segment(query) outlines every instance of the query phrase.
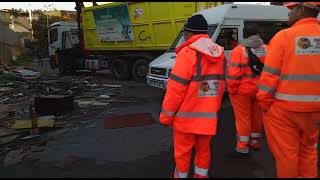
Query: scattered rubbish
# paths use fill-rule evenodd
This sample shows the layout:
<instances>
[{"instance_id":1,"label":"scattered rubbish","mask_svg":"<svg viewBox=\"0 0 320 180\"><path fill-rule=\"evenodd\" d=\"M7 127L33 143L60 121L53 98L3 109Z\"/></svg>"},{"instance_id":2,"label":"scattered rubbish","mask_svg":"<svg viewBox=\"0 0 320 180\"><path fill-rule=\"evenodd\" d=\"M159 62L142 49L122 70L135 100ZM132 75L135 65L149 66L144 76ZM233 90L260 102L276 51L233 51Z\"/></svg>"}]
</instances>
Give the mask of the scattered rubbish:
<instances>
[{"instance_id":1,"label":"scattered rubbish","mask_svg":"<svg viewBox=\"0 0 320 180\"><path fill-rule=\"evenodd\" d=\"M32 121L30 120L18 120L13 124L12 128L15 129L31 129L32 127ZM38 119L37 122L37 126L38 128L49 127L54 127L54 120L52 119Z\"/></svg>"},{"instance_id":2,"label":"scattered rubbish","mask_svg":"<svg viewBox=\"0 0 320 180\"><path fill-rule=\"evenodd\" d=\"M16 97L20 97L23 96L23 93L19 93L12 96Z\"/></svg>"},{"instance_id":3,"label":"scattered rubbish","mask_svg":"<svg viewBox=\"0 0 320 180\"><path fill-rule=\"evenodd\" d=\"M96 84L92 84L91 87L94 88L92 87L97 87L97 85Z\"/></svg>"},{"instance_id":4,"label":"scattered rubbish","mask_svg":"<svg viewBox=\"0 0 320 180\"><path fill-rule=\"evenodd\" d=\"M15 164L21 162L25 154L21 151L11 151L15 148L28 149L32 152L39 152L43 151L45 147L40 147L51 139L59 134L76 131L80 128L93 128L97 126L90 118L104 109L104 107L111 103L124 102L136 102L129 99L120 100L116 98L120 95L117 88L124 87L121 85L105 84L93 77L74 76L69 78L62 77L52 74L44 74L21 67L15 68L8 68L0 66L0 71L0 154L9 153L4 163L7 165ZM65 159L66 162L76 162L77 157L70 156ZM13 155L17 157L10 157Z\"/></svg>"},{"instance_id":5,"label":"scattered rubbish","mask_svg":"<svg viewBox=\"0 0 320 180\"><path fill-rule=\"evenodd\" d=\"M107 103L135 103L138 101L131 101L117 100L110 100L112 101L107 101Z\"/></svg>"},{"instance_id":6,"label":"scattered rubbish","mask_svg":"<svg viewBox=\"0 0 320 180\"><path fill-rule=\"evenodd\" d=\"M156 123L156 122L150 113L140 113L138 114L132 114L116 116L109 117L105 119L104 123L104 127L108 129L120 128L127 127L131 127L148 125Z\"/></svg>"},{"instance_id":7,"label":"scattered rubbish","mask_svg":"<svg viewBox=\"0 0 320 180\"><path fill-rule=\"evenodd\" d=\"M17 134L15 135L14 135L3 137L0 138L0 145L4 144L9 143L19 138L21 135Z\"/></svg>"},{"instance_id":8,"label":"scattered rubbish","mask_svg":"<svg viewBox=\"0 0 320 180\"><path fill-rule=\"evenodd\" d=\"M78 100L80 101L76 101L79 107L84 108L88 107L101 106L106 106L110 103L103 103L95 101L82 101Z\"/></svg>"},{"instance_id":9,"label":"scattered rubbish","mask_svg":"<svg viewBox=\"0 0 320 180\"><path fill-rule=\"evenodd\" d=\"M30 150L32 151L30 152L40 152L44 151L45 148L42 146L38 147L40 146L31 146Z\"/></svg>"},{"instance_id":10,"label":"scattered rubbish","mask_svg":"<svg viewBox=\"0 0 320 180\"><path fill-rule=\"evenodd\" d=\"M59 114L68 112L74 109L74 96L72 95L48 95L50 96L45 96L35 97L35 112L39 114Z\"/></svg>"},{"instance_id":11,"label":"scattered rubbish","mask_svg":"<svg viewBox=\"0 0 320 180\"><path fill-rule=\"evenodd\" d=\"M58 128L63 127L67 124L67 122L63 122L55 121L54 123L54 127Z\"/></svg>"},{"instance_id":12,"label":"scattered rubbish","mask_svg":"<svg viewBox=\"0 0 320 180\"><path fill-rule=\"evenodd\" d=\"M123 86L121 85L115 85L107 84L103 84L102 87L106 87L115 88L120 88Z\"/></svg>"},{"instance_id":13,"label":"scattered rubbish","mask_svg":"<svg viewBox=\"0 0 320 180\"><path fill-rule=\"evenodd\" d=\"M20 150L13 150L9 152L6 156L4 160L4 167L5 167L17 164L21 162L22 162L23 158L28 154L26 153L25 152L24 154L23 149L18 149Z\"/></svg>"},{"instance_id":14,"label":"scattered rubbish","mask_svg":"<svg viewBox=\"0 0 320 180\"><path fill-rule=\"evenodd\" d=\"M6 66L0 63L0 72L3 73L4 73L9 70Z\"/></svg>"},{"instance_id":15,"label":"scattered rubbish","mask_svg":"<svg viewBox=\"0 0 320 180\"><path fill-rule=\"evenodd\" d=\"M61 116L54 116L54 120L61 120L66 119L66 116L59 115Z\"/></svg>"},{"instance_id":16,"label":"scattered rubbish","mask_svg":"<svg viewBox=\"0 0 320 180\"><path fill-rule=\"evenodd\" d=\"M20 139L22 140L26 140L35 138L40 137L42 136L39 135L30 135L26 136Z\"/></svg>"},{"instance_id":17,"label":"scattered rubbish","mask_svg":"<svg viewBox=\"0 0 320 180\"><path fill-rule=\"evenodd\" d=\"M5 118L9 116L9 113L7 112L0 112L0 120Z\"/></svg>"},{"instance_id":18,"label":"scattered rubbish","mask_svg":"<svg viewBox=\"0 0 320 180\"><path fill-rule=\"evenodd\" d=\"M99 98L106 99L110 98L110 96L108 95L100 95Z\"/></svg>"},{"instance_id":19,"label":"scattered rubbish","mask_svg":"<svg viewBox=\"0 0 320 180\"><path fill-rule=\"evenodd\" d=\"M22 119L25 115L26 114L22 111L16 111L18 112L14 112L13 118L16 119Z\"/></svg>"},{"instance_id":20,"label":"scattered rubbish","mask_svg":"<svg viewBox=\"0 0 320 180\"><path fill-rule=\"evenodd\" d=\"M1 98L0 103L3 103L9 100L10 98L7 97L2 99Z\"/></svg>"},{"instance_id":21,"label":"scattered rubbish","mask_svg":"<svg viewBox=\"0 0 320 180\"><path fill-rule=\"evenodd\" d=\"M27 80L36 79L40 77L41 73L37 72L36 72L29 70L21 69L23 70L15 70L11 71L12 76L19 78L21 78Z\"/></svg>"},{"instance_id":22,"label":"scattered rubbish","mask_svg":"<svg viewBox=\"0 0 320 180\"><path fill-rule=\"evenodd\" d=\"M94 124L86 126L86 128L91 128L96 127L96 124Z\"/></svg>"},{"instance_id":23,"label":"scattered rubbish","mask_svg":"<svg viewBox=\"0 0 320 180\"><path fill-rule=\"evenodd\" d=\"M3 92L9 91L13 89L9 87L0 87L0 91Z\"/></svg>"}]
</instances>

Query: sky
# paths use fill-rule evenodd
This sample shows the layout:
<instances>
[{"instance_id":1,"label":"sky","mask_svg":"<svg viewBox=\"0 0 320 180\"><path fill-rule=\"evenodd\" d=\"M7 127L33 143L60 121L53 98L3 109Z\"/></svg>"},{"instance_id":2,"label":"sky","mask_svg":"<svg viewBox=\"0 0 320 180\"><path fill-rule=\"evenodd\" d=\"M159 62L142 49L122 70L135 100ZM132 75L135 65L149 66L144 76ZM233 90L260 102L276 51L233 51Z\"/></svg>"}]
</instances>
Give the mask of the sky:
<instances>
[{"instance_id":1,"label":"sky","mask_svg":"<svg viewBox=\"0 0 320 180\"><path fill-rule=\"evenodd\" d=\"M21 9L25 10L30 8L31 10L38 9L47 10L45 9L51 10L54 8L60 10L75 10L75 2L0 2L0 9L9 9L13 8L17 9L21 8ZM246 3L247 4L269 4L269 2L236 2L234 3L242 4ZM90 6L93 4L90 2L85 2L85 6ZM99 4L103 4L108 2L96 2Z\"/></svg>"},{"instance_id":2,"label":"sky","mask_svg":"<svg viewBox=\"0 0 320 180\"><path fill-rule=\"evenodd\" d=\"M45 9L51 10L54 8L60 10L75 10L75 2L0 2L0 9L9 9L13 8L17 9L21 8L21 9L25 10L30 8L31 10L38 9L47 10ZM90 7L93 4L90 2L84 2L85 6L89 6L87 5L88 3ZM97 2L97 4L103 4L108 2Z\"/></svg>"}]
</instances>

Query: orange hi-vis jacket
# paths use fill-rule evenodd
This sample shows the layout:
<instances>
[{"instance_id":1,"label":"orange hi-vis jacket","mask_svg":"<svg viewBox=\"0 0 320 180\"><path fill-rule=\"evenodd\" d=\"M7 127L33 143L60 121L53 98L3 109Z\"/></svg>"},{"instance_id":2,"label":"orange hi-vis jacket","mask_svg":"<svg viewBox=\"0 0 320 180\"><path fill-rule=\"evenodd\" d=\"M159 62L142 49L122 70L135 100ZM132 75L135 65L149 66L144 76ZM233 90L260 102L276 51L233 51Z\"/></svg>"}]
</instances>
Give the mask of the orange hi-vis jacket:
<instances>
[{"instance_id":1,"label":"orange hi-vis jacket","mask_svg":"<svg viewBox=\"0 0 320 180\"><path fill-rule=\"evenodd\" d=\"M177 55L176 62L170 74L166 94L162 106L162 110L160 114L160 122L167 125L171 125L176 130L187 133L210 135L215 135L217 127L217 113L220 108L225 89L224 72L224 48L216 44L205 34L200 34L192 37L180 46L176 51Z\"/></svg>"},{"instance_id":2,"label":"orange hi-vis jacket","mask_svg":"<svg viewBox=\"0 0 320 180\"><path fill-rule=\"evenodd\" d=\"M248 65L249 61L248 53L246 49L243 45L240 44L232 50L228 64L227 69L227 78L226 76L228 86L228 90L230 94L234 94L245 95L255 96L258 91L257 85L259 78L259 76L253 73ZM257 56L262 63L264 62L266 55L267 51L267 47L266 45L262 43L260 47L254 48L250 48L252 52L253 53Z\"/></svg>"},{"instance_id":3,"label":"orange hi-vis jacket","mask_svg":"<svg viewBox=\"0 0 320 180\"><path fill-rule=\"evenodd\" d=\"M258 85L259 91L256 98L260 101L260 106L266 111L272 104L286 110L296 112L315 112L320 111L320 23L318 19L314 18L305 18L295 23L292 27L290 27L277 33L270 42L269 49L262 74Z\"/></svg>"}]
</instances>

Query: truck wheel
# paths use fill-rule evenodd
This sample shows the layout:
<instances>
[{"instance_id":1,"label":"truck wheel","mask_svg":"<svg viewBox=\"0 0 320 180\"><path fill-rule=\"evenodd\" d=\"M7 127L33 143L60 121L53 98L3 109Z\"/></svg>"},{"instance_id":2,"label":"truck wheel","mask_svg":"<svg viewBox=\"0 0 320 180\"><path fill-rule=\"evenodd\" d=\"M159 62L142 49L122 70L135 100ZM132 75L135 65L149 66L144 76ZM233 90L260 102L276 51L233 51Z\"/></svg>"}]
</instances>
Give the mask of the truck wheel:
<instances>
[{"instance_id":1,"label":"truck wheel","mask_svg":"<svg viewBox=\"0 0 320 180\"><path fill-rule=\"evenodd\" d=\"M131 68L130 63L124 60L119 59L117 60L112 61L111 67L111 71L114 79L121 80L128 80L130 77L130 70Z\"/></svg>"},{"instance_id":2,"label":"truck wheel","mask_svg":"<svg viewBox=\"0 0 320 180\"><path fill-rule=\"evenodd\" d=\"M133 65L132 71L132 75L135 81L140 82L144 82L146 81L146 77L148 70L148 66L149 62L147 60L143 59L138 59L140 60L135 61Z\"/></svg>"}]
</instances>

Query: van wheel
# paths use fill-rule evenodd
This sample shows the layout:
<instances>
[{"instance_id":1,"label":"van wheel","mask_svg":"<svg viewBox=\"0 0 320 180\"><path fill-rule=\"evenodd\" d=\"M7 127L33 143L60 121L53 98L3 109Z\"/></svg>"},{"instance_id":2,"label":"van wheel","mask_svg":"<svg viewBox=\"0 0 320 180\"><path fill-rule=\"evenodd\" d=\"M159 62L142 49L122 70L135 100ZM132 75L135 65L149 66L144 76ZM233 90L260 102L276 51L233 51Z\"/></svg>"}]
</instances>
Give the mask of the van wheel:
<instances>
[{"instance_id":1,"label":"van wheel","mask_svg":"<svg viewBox=\"0 0 320 180\"><path fill-rule=\"evenodd\" d=\"M133 65L132 71L132 75L135 81L140 82L144 82L146 81L146 77L148 70L148 66L149 62L147 60L143 59L138 59L140 60L135 61Z\"/></svg>"},{"instance_id":2,"label":"van wheel","mask_svg":"<svg viewBox=\"0 0 320 180\"><path fill-rule=\"evenodd\" d=\"M129 79L131 74L130 75L130 70L131 68L130 63L124 60L119 59L117 60L112 61L111 67L111 71L114 79L119 80L127 80Z\"/></svg>"}]
</instances>

